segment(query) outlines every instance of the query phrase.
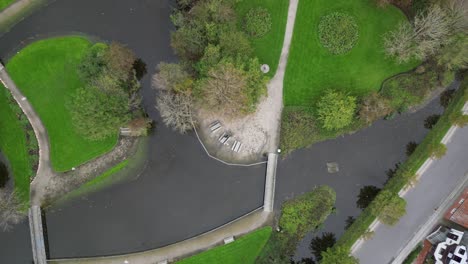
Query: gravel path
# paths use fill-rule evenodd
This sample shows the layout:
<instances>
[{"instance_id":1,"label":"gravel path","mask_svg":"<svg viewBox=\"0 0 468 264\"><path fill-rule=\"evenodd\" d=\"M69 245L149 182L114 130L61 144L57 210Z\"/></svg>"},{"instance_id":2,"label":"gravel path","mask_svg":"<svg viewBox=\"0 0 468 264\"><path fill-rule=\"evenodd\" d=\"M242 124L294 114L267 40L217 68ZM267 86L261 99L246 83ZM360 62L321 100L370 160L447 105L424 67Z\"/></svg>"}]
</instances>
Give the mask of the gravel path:
<instances>
[{"instance_id":1,"label":"gravel path","mask_svg":"<svg viewBox=\"0 0 468 264\"><path fill-rule=\"evenodd\" d=\"M50 180L54 175L50 162L50 152L48 136L46 130L39 117L27 99L19 90L9 76L4 67L0 63L0 80L8 90L9 89L14 98L27 117L34 130L39 146L39 166L35 177L31 184L31 205L40 205L45 193L46 186L48 185Z\"/></svg>"}]
</instances>

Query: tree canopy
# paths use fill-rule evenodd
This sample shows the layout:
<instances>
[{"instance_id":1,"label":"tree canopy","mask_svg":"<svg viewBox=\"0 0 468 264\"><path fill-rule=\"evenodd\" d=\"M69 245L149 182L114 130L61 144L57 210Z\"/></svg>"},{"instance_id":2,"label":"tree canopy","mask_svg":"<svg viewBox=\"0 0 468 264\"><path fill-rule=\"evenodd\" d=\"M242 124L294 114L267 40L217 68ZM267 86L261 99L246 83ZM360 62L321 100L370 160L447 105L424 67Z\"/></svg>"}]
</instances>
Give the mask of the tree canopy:
<instances>
[{"instance_id":1,"label":"tree canopy","mask_svg":"<svg viewBox=\"0 0 468 264\"><path fill-rule=\"evenodd\" d=\"M318 119L321 123L323 128L329 130L337 130L345 127L351 124L354 118L357 106L356 102L356 98L339 91L329 90L321 98L317 105L317 109Z\"/></svg>"}]
</instances>

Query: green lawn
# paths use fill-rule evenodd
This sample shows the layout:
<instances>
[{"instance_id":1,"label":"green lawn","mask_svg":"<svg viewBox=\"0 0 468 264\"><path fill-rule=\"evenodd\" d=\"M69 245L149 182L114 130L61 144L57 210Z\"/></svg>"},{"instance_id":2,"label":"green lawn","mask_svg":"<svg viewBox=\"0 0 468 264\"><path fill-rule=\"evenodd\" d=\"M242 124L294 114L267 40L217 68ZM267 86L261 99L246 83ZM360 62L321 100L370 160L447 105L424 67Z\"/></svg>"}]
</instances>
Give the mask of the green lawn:
<instances>
[{"instance_id":1,"label":"green lawn","mask_svg":"<svg viewBox=\"0 0 468 264\"><path fill-rule=\"evenodd\" d=\"M251 264L255 263L255 260L270 237L272 231L271 227L266 227L244 236L229 244L217 247L189 258L176 262L179 264L216 264L220 263L227 264Z\"/></svg>"},{"instance_id":2,"label":"green lawn","mask_svg":"<svg viewBox=\"0 0 468 264\"><path fill-rule=\"evenodd\" d=\"M16 0L0 0L0 11L4 9L15 1Z\"/></svg>"},{"instance_id":3,"label":"green lawn","mask_svg":"<svg viewBox=\"0 0 468 264\"><path fill-rule=\"evenodd\" d=\"M25 95L32 104L42 120L47 130L51 146L51 160L53 168L58 171L66 171L100 155L112 149L117 140L117 130L115 136L101 141L90 141L75 132L69 112L66 106L70 97L79 86L83 85L77 73L76 67L85 51L92 44L86 38L75 36L68 36L43 40L35 42L23 49L8 62L6 67L18 87Z\"/></svg>"},{"instance_id":4,"label":"green lawn","mask_svg":"<svg viewBox=\"0 0 468 264\"><path fill-rule=\"evenodd\" d=\"M8 158L13 175L9 175L14 179L15 188L22 200L27 201L29 200L29 190L30 178L33 174L28 153L26 134L17 118L15 113L10 106L8 95L9 91L1 84L0 85L0 134L0 150Z\"/></svg>"},{"instance_id":5,"label":"green lawn","mask_svg":"<svg viewBox=\"0 0 468 264\"><path fill-rule=\"evenodd\" d=\"M383 50L383 34L395 28L401 22L405 22L406 18L400 10L390 5L385 8L379 8L375 6L374 1L368 0L338 0L334 1L320 0L300 1L296 19L294 33L285 77L284 100L285 106L310 106L324 90L329 88L346 90L355 95L362 95L372 90L378 90L383 80L395 74L409 70L418 64L415 62L404 65L399 65L385 56ZM320 44L318 36L318 25L321 17L335 11L350 14L355 18L359 28L359 38L357 43L350 52L342 55L332 55Z\"/></svg>"},{"instance_id":6,"label":"green lawn","mask_svg":"<svg viewBox=\"0 0 468 264\"><path fill-rule=\"evenodd\" d=\"M253 8L258 7L262 7L268 9L270 12L272 20L272 26L270 32L260 38L251 38L252 43L254 48L255 54L259 59L261 64L268 64L270 68L269 76L273 76L275 74L281 53L286 25L289 1L287 0L244 0L237 3L236 9L241 23L246 13Z\"/></svg>"}]
</instances>

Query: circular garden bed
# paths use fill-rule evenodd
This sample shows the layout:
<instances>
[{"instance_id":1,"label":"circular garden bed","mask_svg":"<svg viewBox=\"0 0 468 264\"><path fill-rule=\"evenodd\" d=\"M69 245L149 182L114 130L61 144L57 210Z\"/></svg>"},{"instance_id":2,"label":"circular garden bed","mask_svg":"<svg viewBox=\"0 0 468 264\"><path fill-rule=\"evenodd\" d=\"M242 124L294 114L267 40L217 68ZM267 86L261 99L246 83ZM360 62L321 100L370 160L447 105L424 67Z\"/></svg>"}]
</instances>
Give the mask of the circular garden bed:
<instances>
[{"instance_id":1,"label":"circular garden bed","mask_svg":"<svg viewBox=\"0 0 468 264\"><path fill-rule=\"evenodd\" d=\"M337 55L346 53L352 49L357 42L359 37L359 33L358 26L354 18L350 15L343 13L338 12L334 12L324 16L320 20L318 29L319 39L321 44L331 53Z\"/></svg>"}]
</instances>

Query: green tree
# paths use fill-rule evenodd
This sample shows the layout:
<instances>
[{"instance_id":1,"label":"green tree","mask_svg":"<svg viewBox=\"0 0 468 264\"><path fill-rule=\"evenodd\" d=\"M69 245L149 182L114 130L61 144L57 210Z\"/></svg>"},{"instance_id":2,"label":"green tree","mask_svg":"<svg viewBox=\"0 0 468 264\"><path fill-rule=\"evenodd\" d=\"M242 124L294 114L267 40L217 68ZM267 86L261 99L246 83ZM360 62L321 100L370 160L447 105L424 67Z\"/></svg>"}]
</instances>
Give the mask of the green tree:
<instances>
[{"instance_id":1,"label":"green tree","mask_svg":"<svg viewBox=\"0 0 468 264\"><path fill-rule=\"evenodd\" d=\"M313 238L310 243L309 248L314 255L316 259L316 260L320 261L322 258L322 252L324 252L329 248L333 247L336 242L336 238L334 234L330 232L324 232L320 237L318 236Z\"/></svg>"},{"instance_id":2,"label":"green tree","mask_svg":"<svg viewBox=\"0 0 468 264\"><path fill-rule=\"evenodd\" d=\"M78 132L91 140L100 140L117 133L118 129L130 120L128 94L117 86L116 80L107 76L99 79L92 85L78 89L72 97L70 108L73 122Z\"/></svg>"},{"instance_id":3,"label":"green tree","mask_svg":"<svg viewBox=\"0 0 468 264\"><path fill-rule=\"evenodd\" d=\"M468 36L464 34L460 34L453 37L451 43L443 47L436 58L439 65L449 70L462 70L468 68Z\"/></svg>"},{"instance_id":4,"label":"green tree","mask_svg":"<svg viewBox=\"0 0 468 264\"><path fill-rule=\"evenodd\" d=\"M243 58L248 57L252 54L253 50L249 41L245 33L237 30L231 30L222 33L220 37L220 45L223 55L227 57L231 57L235 58L238 57Z\"/></svg>"},{"instance_id":5,"label":"green tree","mask_svg":"<svg viewBox=\"0 0 468 264\"><path fill-rule=\"evenodd\" d=\"M81 78L86 82L87 82L96 77L100 75L106 69L107 65L107 53L109 48L106 44L102 43L96 43L87 50L78 67L78 72Z\"/></svg>"},{"instance_id":6,"label":"green tree","mask_svg":"<svg viewBox=\"0 0 468 264\"><path fill-rule=\"evenodd\" d=\"M418 145L416 142L413 141L409 142L406 146L406 154L408 157L412 155L416 149Z\"/></svg>"},{"instance_id":7,"label":"green tree","mask_svg":"<svg viewBox=\"0 0 468 264\"><path fill-rule=\"evenodd\" d=\"M383 190L377 196L372 204L371 209L371 213L378 217L381 222L388 225L395 225L399 220L402 216L406 214L406 201L397 194L391 192L387 190Z\"/></svg>"},{"instance_id":8,"label":"green tree","mask_svg":"<svg viewBox=\"0 0 468 264\"><path fill-rule=\"evenodd\" d=\"M354 257L350 255L349 251L344 247L333 247L322 253L323 260L319 263L322 264L359 264L358 260Z\"/></svg>"},{"instance_id":9,"label":"green tree","mask_svg":"<svg viewBox=\"0 0 468 264\"><path fill-rule=\"evenodd\" d=\"M356 109L356 98L339 91L329 90L321 98L317 105L318 120L321 122L323 128L329 130L335 130L343 128L351 124L354 118Z\"/></svg>"},{"instance_id":10,"label":"green tree","mask_svg":"<svg viewBox=\"0 0 468 264\"><path fill-rule=\"evenodd\" d=\"M427 129L432 129L437 123L441 116L442 115L436 114L435 114L428 116L424 121L424 127Z\"/></svg>"},{"instance_id":11,"label":"green tree","mask_svg":"<svg viewBox=\"0 0 468 264\"><path fill-rule=\"evenodd\" d=\"M367 208L369 205L375 198L380 191L381 189L375 186L368 185L361 188L358 197L356 204L358 208L363 209Z\"/></svg>"}]
</instances>

